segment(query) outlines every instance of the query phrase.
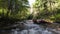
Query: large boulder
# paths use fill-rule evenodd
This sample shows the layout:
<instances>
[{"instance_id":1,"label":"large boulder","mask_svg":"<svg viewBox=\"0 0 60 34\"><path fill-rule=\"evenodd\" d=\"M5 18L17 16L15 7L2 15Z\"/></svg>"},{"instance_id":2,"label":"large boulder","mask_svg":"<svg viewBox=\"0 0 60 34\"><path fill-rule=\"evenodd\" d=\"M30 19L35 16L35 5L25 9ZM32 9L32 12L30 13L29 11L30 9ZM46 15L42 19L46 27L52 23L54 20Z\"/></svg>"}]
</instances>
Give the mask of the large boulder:
<instances>
[{"instance_id":1,"label":"large boulder","mask_svg":"<svg viewBox=\"0 0 60 34\"><path fill-rule=\"evenodd\" d=\"M32 21L36 24L51 24L51 23L46 21L42 19L40 20L34 20Z\"/></svg>"}]
</instances>

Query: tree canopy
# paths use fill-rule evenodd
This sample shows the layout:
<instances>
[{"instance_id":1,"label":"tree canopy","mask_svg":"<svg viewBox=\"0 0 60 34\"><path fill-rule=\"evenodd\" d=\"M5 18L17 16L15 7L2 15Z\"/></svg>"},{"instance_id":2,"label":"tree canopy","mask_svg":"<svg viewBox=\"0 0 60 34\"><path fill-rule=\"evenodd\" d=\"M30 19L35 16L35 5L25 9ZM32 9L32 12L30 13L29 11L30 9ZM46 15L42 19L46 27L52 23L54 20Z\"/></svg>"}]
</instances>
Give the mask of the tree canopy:
<instances>
[{"instance_id":1,"label":"tree canopy","mask_svg":"<svg viewBox=\"0 0 60 34\"><path fill-rule=\"evenodd\" d=\"M48 19L52 19L58 21L60 20L56 19L60 17L57 15L60 15L60 0L36 0L36 1L33 5L34 11L38 12L35 14L39 15L35 17L37 18L41 18Z\"/></svg>"},{"instance_id":2,"label":"tree canopy","mask_svg":"<svg viewBox=\"0 0 60 34\"><path fill-rule=\"evenodd\" d=\"M19 20L32 19L36 19L34 18L39 19L49 19L57 22L58 21L59 23L60 19L60 15L59 17L60 13L60 0L36 0L35 3L32 4L33 8L32 6L33 12L34 13L30 14L31 9L30 11L31 8L29 4L28 0L0 0L0 22L4 22L4 23L8 21L9 22L13 21L14 22Z\"/></svg>"}]
</instances>

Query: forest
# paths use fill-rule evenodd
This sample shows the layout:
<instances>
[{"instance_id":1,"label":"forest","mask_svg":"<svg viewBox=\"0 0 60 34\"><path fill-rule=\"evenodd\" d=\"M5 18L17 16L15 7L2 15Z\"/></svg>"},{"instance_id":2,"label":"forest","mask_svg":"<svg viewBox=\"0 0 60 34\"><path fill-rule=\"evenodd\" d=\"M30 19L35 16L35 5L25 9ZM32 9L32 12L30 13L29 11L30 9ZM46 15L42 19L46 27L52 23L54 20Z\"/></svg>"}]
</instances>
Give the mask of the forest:
<instances>
[{"instance_id":1,"label":"forest","mask_svg":"<svg viewBox=\"0 0 60 34\"><path fill-rule=\"evenodd\" d=\"M0 0L0 27L4 26L5 24L7 27L7 24L11 24L10 25L14 24L19 21L29 20L36 19L43 19L49 22L58 23L60 23L60 0L35 0L35 1L32 5L31 7L28 0Z\"/></svg>"}]
</instances>

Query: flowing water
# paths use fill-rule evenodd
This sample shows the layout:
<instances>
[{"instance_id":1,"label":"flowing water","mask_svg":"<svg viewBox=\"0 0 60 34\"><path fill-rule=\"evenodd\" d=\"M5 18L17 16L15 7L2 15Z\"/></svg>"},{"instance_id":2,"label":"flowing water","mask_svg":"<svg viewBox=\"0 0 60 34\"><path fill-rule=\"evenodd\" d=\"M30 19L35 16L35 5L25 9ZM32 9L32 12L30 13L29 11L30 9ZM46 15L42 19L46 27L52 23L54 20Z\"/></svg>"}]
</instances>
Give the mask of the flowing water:
<instances>
[{"instance_id":1,"label":"flowing water","mask_svg":"<svg viewBox=\"0 0 60 34\"><path fill-rule=\"evenodd\" d=\"M25 25L25 29L20 31L20 29L19 28L8 30L0 30L0 34L60 34L59 32L60 32L60 31L54 32L56 30L51 28L50 28L42 26L43 25L39 25L31 23L26 23Z\"/></svg>"}]
</instances>

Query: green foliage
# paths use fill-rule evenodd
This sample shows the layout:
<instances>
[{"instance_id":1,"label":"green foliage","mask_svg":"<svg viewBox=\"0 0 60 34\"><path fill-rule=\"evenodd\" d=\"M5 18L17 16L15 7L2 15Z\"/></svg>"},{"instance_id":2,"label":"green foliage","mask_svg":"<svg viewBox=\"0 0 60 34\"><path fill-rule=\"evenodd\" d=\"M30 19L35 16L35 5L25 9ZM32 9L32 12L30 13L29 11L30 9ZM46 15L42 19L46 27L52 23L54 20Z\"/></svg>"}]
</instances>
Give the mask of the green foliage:
<instances>
[{"instance_id":1,"label":"green foliage","mask_svg":"<svg viewBox=\"0 0 60 34\"><path fill-rule=\"evenodd\" d=\"M29 11L28 10L29 5L28 7L29 3L28 5L28 0L0 0L0 23L1 21L3 25L3 23L15 23L16 21L20 21L24 19L27 19ZM7 25L8 24L6 24L6 25Z\"/></svg>"},{"instance_id":2,"label":"green foliage","mask_svg":"<svg viewBox=\"0 0 60 34\"><path fill-rule=\"evenodd\" d=\"M60 14L56 14L55 18L55 22L60 23Z\"/></svg>"},{"instance_id":3,"label":"green foliage","mask_svg":"<svg viewBox=\"0 0 60 34\"><path fill-rule=\"evenodd\" d=\"M53 20L55 23L55 21L60 22L60 15L59 17L60 13L60 0L36 0L36 1L33 5L33 6L35 9L33 10L37 12L37 18L40 18L41 20L41 18Z\"/></svg>"},{"instance_id":4,"label":"green foliage","mask_svg":"<svg viewBox=\"0 0 60 34\"><path fill-rule=\"evenodd\" d=\"M33 14L30 14L29 9L30 11L29 7L30 9L28 2L28 0L0 0L0 20L1 18L6 19L4 18L12 20L14 19L15 21L15 19L18 20L31 19L35 18L39 19L42 18L46 19L50 19L54 21L58 21L56 20L60 21L59 17L60 18L59 14L60 16L60 0L36 0L36 1L33 5L33 12L34 10ZM36 11L36 15L35 13Z\"/></svg>"}]
</instances>

